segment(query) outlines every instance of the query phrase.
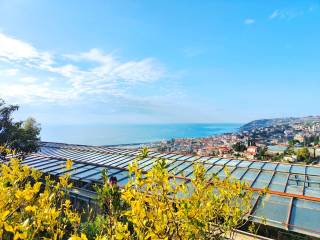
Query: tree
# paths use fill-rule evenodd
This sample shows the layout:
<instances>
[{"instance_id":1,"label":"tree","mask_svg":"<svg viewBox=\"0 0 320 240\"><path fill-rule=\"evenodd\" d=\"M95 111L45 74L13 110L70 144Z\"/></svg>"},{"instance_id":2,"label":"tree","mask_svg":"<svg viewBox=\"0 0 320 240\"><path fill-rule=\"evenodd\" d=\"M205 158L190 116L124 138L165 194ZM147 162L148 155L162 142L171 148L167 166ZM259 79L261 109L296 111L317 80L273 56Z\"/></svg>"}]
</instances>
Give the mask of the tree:
<instances>
[{"instance_id":1,"label":"tree","mask_svg":"<svg viewBox=\"0 0 320 240\"><path fill-rule=\"evenodd\" d=\"M295 139L291 139L288 141L288 145L291 147L295 147L293 146L299 141L293 140Z\"/></svg>"},{"instance_id":2,"label":"tree","mask_svg":"<svg viewBox=\"0 0 320 240\"><path fill-rule=\"evenodd\" d=\"M0 99L0 145L5 146L6 146L10 145L10 141L12 140L16 129L20 127L21 123L15 123L13 122L12 113L18 110L20 108L16 105L6 105L4 101L5 100Z\"/></svg>"},{"instance_id":3,"label":"tree","mask_svg":"<svg viewBox=\"0 0 320 240\"><path fill-rule=\"evenodd\" d=\"M232 145L233 150L237 152L243 152L247 149L245 144L241 142L237 142L236 144Z\"/></svg>"},{"instance_id":4,"label":"tree","mask_svg":"<svg viewBox=\"0 0 320 240\"><path fill-rule=\"evenodd\" d=\"M259 160L265 160L267 153L267 147L263 147L263 149L262 147L258 154L256 158Z\"/></svg>"},{"instance_id":5,"label":"tree","mask_svg":"<svg viewBox=\"0 0 320 240\"><path fill-rule=\"evenodd\" d=\"M6 105L4 101L0 99L0 145L20 153L30 153L36 151L38 148L38 143L40 139L39 136L41 129L39 125L34 118L29 118L23 122L13 122L12 114L20 108L16 105Z\"/></svg>"},{"instance_id":6,"label":"tree","mask_svg":"<svg viewBox=\"0 0 320 240\"><path fill-rule=\"evenodd\" d=\"M308 149L309 148L302 148L298 150L297 153L297 157L298 161L310 162L310 153Z\"/></svg>"}]
</instances>

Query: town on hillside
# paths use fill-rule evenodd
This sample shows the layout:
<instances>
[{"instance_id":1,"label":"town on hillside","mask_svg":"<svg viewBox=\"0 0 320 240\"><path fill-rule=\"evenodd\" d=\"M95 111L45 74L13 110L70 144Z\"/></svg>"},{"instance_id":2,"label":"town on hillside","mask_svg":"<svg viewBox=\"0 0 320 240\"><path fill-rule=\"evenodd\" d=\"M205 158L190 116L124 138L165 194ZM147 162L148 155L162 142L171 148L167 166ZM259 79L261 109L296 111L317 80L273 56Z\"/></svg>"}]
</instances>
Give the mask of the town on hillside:
<instances>
[{"instance_id":1,"label":"town on hillside","mask_svg":"<svg viewBox=\"0 0 320 240\"><path fill-rule=\"evenodd\" d=\"M252 159L268 161L297 162L309 164L319 164L320 156L320 117L307 117L303 118L295 118L273 119L257 120L249 123L241 127L237 132L202 138L185 138L173 139L166 141L162 141L151 145L152 149L161 152L172 152L182 154L193 154L203 156L221 157L225 158Z\"/></svg>"}]
</instances>

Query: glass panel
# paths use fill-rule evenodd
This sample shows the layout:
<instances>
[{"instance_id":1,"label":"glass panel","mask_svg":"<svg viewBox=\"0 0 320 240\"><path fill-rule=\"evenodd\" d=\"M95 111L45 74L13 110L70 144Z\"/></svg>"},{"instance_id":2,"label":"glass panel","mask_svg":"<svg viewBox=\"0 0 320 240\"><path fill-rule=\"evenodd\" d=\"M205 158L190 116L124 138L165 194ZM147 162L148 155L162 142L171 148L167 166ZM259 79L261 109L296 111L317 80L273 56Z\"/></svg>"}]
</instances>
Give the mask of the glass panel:
<instances>
[{"instance_id":1,"label":"glass panel","mask_svg":"<svg viewBox=\"0 0 320 240\"><path fill-rule=\"evenodd\" d=\"M173 169L171 169L171 171L177 174L182 174L181 171L188 167L189 166L190 166L193 164L189 162L184 162L186 163L183 163Z\"/></svg>"},{"instance_id":2,"label":"glass panel","mask_svg":"<svg viewBox=\"0 0 320 240\"><path fill-rule=\"evenodd\" d=\"M94 158L90 158L92 159L88 160L88 162L93 163L100 162L104 160L106 161L107 160L111 158L111 156L97 156Z\"/></svg>"},{"instance_id":3,"label":"glass panel","mask_svg":"<svg viewBox=\"0 0 320 240\"><path fill-rule=\"evenodd\" d=\"M115 168L107 168L108 176L108 177L112 176L116 173L118 173L124 170L120 170Z\"/></svg>"},{"instance_id":4,"label":"glass panel","mask_svg":"<svg viewBox=\"0 0 320 240\"><path fill-rule=\"evenodd\" d=\"M65 162L63 161L57 161L57 162L46 164L48 165L44 165L42 166L36 167L37 169L43 171L47 171L47 169L51 168L52 170L53 165L56 169L59 165L60 166L65 168Z\"/></svg>"},{"instance_id":5,"label":"glass panel","mask_svg":"<svg viewBox=\"0 0 320 240\"><path fill-rule=\"evenodd\" d=\"M232 160L226 164L228 165L226 166L235 166L241 161L237 160Z\"/></svg>"},{"instance_id":6,"label":"glass panel","mask_svg":"<svg viewBox=\"0 0 320 240\"><path fill-rule=\"evenodd\" d=\"M242 161L241 162L238 166L239 167L249 167L250 164L251 166L252 162L248 161L244 161L246 160Z\"/></svg>"},{"instance_id":7,"label":"glass panel","mask_svg":"<svg viewBox=\"0 0 320 240\"><path fill-rule=\"evenodd\" d=\"M93 166L88 165L90 166L86 166L85 164L81 164L78 163L74 164L73 165L71 171L69 173L71 174L72 171L73 173L77 170L78 171L84 170L84 169L92 167ZM58 174L66 172L68 170L65 168L61 169L52 171L53 174ZM82 168L83 167L85 168ZM80 169L77 169L78 168Z\"/></svg>"},{"instance_id":8,"label":"glass panel","mask_svg":"<svg viewBox=\"0 0 320 240\"><path fill-rule=\"evenodd\" d=\"M205 162L213 164L220 160L220 158L211 158L209 159Z\"/></svg>"},{"instance_id":9,"label":"glass panel","mask_svg":"<svg viewBox=\"0 0 320 240\"><path fill-rule=\"evenodd\" d=\"M277 164L273 163L266 163L263 167L264 170L275 170L275 169L277 166Z\"/></svg>"},{"instance_id":10,"label":"glass panel","mask_svg":"<svg viewBox=\"0 0 320 240\"><path fill-rule=\"evenodd\" d=\"M101 172L103 168L93 168L95 169L91 169L77 174L76 172L74 175L71 176L74 178L86 178L86 176L89 176L94 174L99 175L101 175Z\"/></svg>"},{"instance_id":11,"label":"glass panel","mask_svg":"<svg viewBox=\"0 0 320 240\"><path fill-rule=\"evenodd\" d=\"M287 221L290 202L292 200L288 197L285 197L274 195L267 194L267 195L261 197L253 214L254 216L254 220L258 222L262 222L264 218L266 220L268 225L274 226L280 228L284 228L283 224Z\"/></svg>"},{"instance_id":12,"label":"glass panel","mask_svg":"<svg viewBox=\"0 0 320 240\"><path fill-rule=\"evenodd\" d=\"M227 159L220 159L220 160L215 163L215 164L219 165L223 165L227 163L227 162L231 160Z\"/></svg>"},{"instance_id":13,"label":"glass panel","mask_svg":"<svg viewBox=\"0 0 320 240\"><path fill-rule=\"evenodd\" d=\"M180 158L178 159L180 160L185 160L191 157L192 156L184 156Z\"/></svg>"},{"instance_id":14,"label":"glass panel","mask_svg":"<svg viewBox=\"0 0 320 240\"><path fill-rule=\"evenodd\" d=\"M89 159L91 160L87 162L94 163L98 163L102 164L104 162L108 162L109 158L110 159L115 157L113 155L110 155L106 156L100 156L93 159Z\"/></svg>"},{"instance_id":15,"label":"glass panel","mask_svg":"<svg viewBox=\"0 0 320 240\"><path fill-rule=\"evenodd\" d=\"M148 155L150 157L157 155L159 155L159 153L157 152L149 152Z\"/></svg>"},{"instance_id":16,"label":"glass panel","mask_svg":"<svg viewBox=\"0 0 320 240\"><path fill-rule=\"evenodd\" d=\"M229 171L229 173L233 171L235 168L236 167L225 167L224 170L220 171L217 176L221 179L224 179L226 176L225 169Z\"/></svg>"},{"instance_id":17,"label":"glass panel","mask_svg":"<svg viewBox=\"0 0 320 240\"><path fill-rule=\"evenodd\" d=\"M311 201L302 199L295 199L295 200L293 204L291 222L290 220L291 229L298 232L304 233L308 233L308 229L311 232L319 232L320 226L320 202Z\"/></svg>"},{"instance_id":18,"label":"glass panel","mask_svg":"<svg viewBox=\"0 0 320 240\"><path fill-rule=\"evenodd\" d=\"M59 161L51 160L52 161L48 160L40 160L38 159L34 162L29 163L25 164L23 163L21 164L26 165L30 167L36 167L43 164L46 164L55 163Z\"/></svg>"},{"instance_id":19,"label":"glass panel","mask_svg":"<svg viewBox=\"0 0 320 240\"><path fill-rule=\"evenodd\" d=\"M97 172L97 174L85 177L84 179L87 181L99 181L97 180L102 179L102 176L101 172Z\"/></svg>"},{"instance_id":20,"label":"glass panel","mask_svg":"<svg viewBox=\"0 0 320 240\"><path fill-rule=\"evenodd\" d=\"M183 155L176 154L173 158L172 156L171 159L174 159L181 158Z\"/></svg>"},{"instance_id":21,"label":"glass panel","mask_svg":"<svg viewBox=\"0 0 320 240\"><path fill-rule=\"evenodd\" d=\"M255 162L249 166L251 167L250 168L262 169L260 168L265 164L262 162Z\"/></svg>"},{"instance_id":22,"label":"glass panel","mask_svg":"<svg viewBox=\"0 0 320 240\"><path fill-rule=\"evenodd\" d=\"M120 172L112 175L115 176L118 180L119 181L121 179L129 176L129 172L127 171L122 171Z\"/></svg>"},{"instance_id":23,"label":"glass panel","mask_svg":"<svg viewBox=\"0 0 320 240\"><path fill-rule=\"evenodd\" d=\"M259 171L254 169L249 169L243 177L242 180L243 180L249 184L251 186L252 183L255 179L259 173Z\"/></svg>"},{"instance_id":24,"label":"glass panel","mask_svg":"<svg viewBox=\"0 0 320 240\"><path fill-rule=\"evenodd\" d=\"M289 183L286 189L286 192L289 193L302 195L303 193L303 186L291 185Z\"/></svg>"},{"instance_id":25,"label":"glass panel","mask_svg":"<svg viewBox=\"0 0 320 240\"><path fill-rule=\"evenodd\" d=\"M148 165L152 165L150 166L154 165L152 163L155 161L152 159L147 159L146 161L139 163L139 168L142 168Z\"/></svg>"},{"instance_id":26,"label":"glass panel","mask_svg":"<svg viewBox=\"0 0 320 240\"><path fill-rule=\"evenodd\" d=\"M308 196L320 198L320 188L308 187L306 185L305 190L305 194L303 195Z\"/></svg>"},{"instance_id":27,"label":"glass panel","mask_svg":"<svg viewBox=\"0 0 320 240\"><path fill-rule=\"evenodd\" d=\"M303 194L304 183L305 179L304 175L292 174L290 174L288 181L286 192L288 193L299 194Z\"/></svg>"},{"instance_id":28,"label":"glass panel","mask_svg":"<svg viewBox=\"0 0 320 240\"><path fill-rule=\"evenodd\" d=\"M289 172L291 165L287 164L278 164L278 166L276 170L278 171Z\"/></svg>"},{"instance_id":29,"label":"glass panel","mask_svg":"<svg viewBox=\"0 0 320 240\"><path fill-rule=\"evenodd\" d=\"M206 161L210 158L208 157L201 157L196 161L203 162L208 162Z\"/></svg>"},{"instance_id":30,"label":"glass panel","mask_svg":"<svg viewBox=\"0 0 320 240\"><path fill-rule=\"evenodd\" d=\"M130 164L135 157L128 157L123 159L122 159L116 162L114 165L117 166L120 164L126 163L124 164Z\"/></svg>"},{"instance_id":31,"label":"glass panel","mask_svg":"<svg viewBox=\"0 0 320 240\"><path fill-rule=\"evenodd\" d=\"M260 189L266 188L269 184L272 178L273 174L273 172L269 171L262 171L256 180L252 187L257 188L262 188Z\"/></svg>"},{"instance_id":32,"label":"glass panel","mask_svg":"<svg viewBox=\"0 0 320 240\"><path fill-rule=\"evenodd\" d=\"M288 176L290 175L286 173L284 173L276 172L271 182L270 187L269 185L270 190L284 192Z\"/></svg>"},{"instance_id":33,"label":"glass panel","mask_svg":"<svg viewBox=\"0 0 320 240\"><path fill-rule=\"evenodd\" d=\"M233 177L239 180L246 171L248 169L244 168L238 168L230 175Z\"/></svg>"},{"instance_id":34,"label":"glass panel","mask_svg":"<svg viewBox=\"0 0 320 240\"><path fill-rule=\"evenodd\" d=\"M147 171L153 167L153 166L152 162L151 164L145 166L141 168L143 171Z\"/></svg>"},{"instance_id":35,"label":"glass panel","mask_svg":"<svg viewBox=\"0 0 320 240\"><path fill-rule=\"evenodd\" d=\"M215 174L223 168L223 166L215 165L217 166L214 166L207 171L207 174Z\"/></svg>"},{"instance_id":36,"label":"glass panel","mask_svg":"<svg viewBox=\"0 0 320 240\"><path fill-rule=\"evenodd\" d=\"M305 166L303 166L293 165L291 169L291 173L296 173L305 174Z\"/></svg>"},{"instance_id":37,"label":"glass panel","mask_svg":"<svg viewBox=\"0 0 320 240\"><path fill-rule=\"evenodd\" d=\"M193 157L186 159L186 161L194 161L198 159L200 157Z\"/></svg>"},{"instance_id":38,"label":"glass panel","mask_svg":"<svg viewBox=\"0 0 320 240\"><path fill-rule=\"evenodd\" d=\"M44 172L50 172L55 170L63 168L61 169L65 169L65 164L62 163L61 165L54 166L44 169L41 170Z\"/></svg>"},{"instance_id":39,"label":"glass panel","mask_svg":"<svg viewBox=\"0 0 320 240\"><path fill-rule=\"evenodd\" d=\"M27 164L41 161L45 160L49 160L49 158L35 157L33 157L29 156L25 158L21 163L23 164Z\"/></svg>"},{"instance_id":40,"label":"glass panel","mask_svg":"<svg viewBox=\"0 0 320 240\"><path fill-rule=\"evenodd\" d=\"M186 177L191 173L193 172L193 164L189 165L189 167L187 169L183 170L184 176Z\"/></svg>"},{"instance_id":41,"label":"glass panel","mask_svg":"<svg viewBox=\"0 0 320 240\"><path fill-rule=\"evenodd\" d=\"M95 166L89 165L85 165L82 167L78 168L74 168L70 171L67 173L70 174L72 176L82 172L87 171L93 168L95 168ZM56 174L63 175L65 171L59 170L53 172Z\"/></svg>"},{"instance_id":42,"label":"glass panel","mask_svg":"<svg viewBox=\"0 0 320 240\"><path fill-rule=\"evenodd\" d=\"M316 176L311 176L307 175L306 178L306 186L309 187L316 188L320 188L320 177Z\"/></svg>"},{"instance_id":43,"label":"glass panel","mask_svg":"<svg viewBox=\"0 0 320 240\"><path fill-rule=\"evenodd\" d=\"M121 187L125 186L129 180L129 178L127 177L118 181L118 185Z\"/></svg>"},{"instance_id":44,"label":"glass panel","mask_svg":"<svg viewBox=\"0 0 320 240\"><path fill-rule=\"evenodd\" d=\"M320 168L318 167L316 167L308 166L306 172L307 174L316 175L320 175Z\"/></svg>"},{"instance_id":45,"label":"glass panel","mask_svg":"<svg viewBox=\"0 0 320 240\"><path fill-rule=\"evenodd\" d=\"M165 159L166 158L171 158L171 157L175 156L175 154L171 154L173 153L166 155Z\"/></svg>"},{"instance_id":46,"label":"glass panel","mask_svg":"<svg viewBox=\"0 0 320 240\"><path fill-rule=\"evenodd\" d=\"M176 160L176 161L172 163L168 166L168 170L171 171L172 171L172 169L176 168L178 166L184 163L185 162L181 161Z\"/></svg>"},{"instance_id":47,"label":"glass panel","mask_svg":"<svg viewBox=\"0 0 320 240\"><path fill-rule=\"evenodd\" d=\"M122 161L123 160L125 160L129 158L128 156L122 156L119 158L110 159L110 161L108 161L108 164L115 164Z\"/></svg>"}]
</instances>

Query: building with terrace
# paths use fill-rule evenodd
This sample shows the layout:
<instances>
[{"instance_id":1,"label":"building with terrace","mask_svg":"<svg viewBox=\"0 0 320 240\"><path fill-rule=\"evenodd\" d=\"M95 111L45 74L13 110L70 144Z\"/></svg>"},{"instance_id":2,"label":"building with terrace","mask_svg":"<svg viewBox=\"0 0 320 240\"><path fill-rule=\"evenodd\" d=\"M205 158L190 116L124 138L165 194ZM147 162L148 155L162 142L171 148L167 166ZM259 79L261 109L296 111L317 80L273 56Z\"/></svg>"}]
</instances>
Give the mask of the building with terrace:
<instances>
[{"instance_id":1,"label":"building with terrace","mask_svg":"<svg viewBox=\"0 0 320 240\"><path fill-rule=\"evenodd\" d=\"M261 229L261 234L269 233L269 237L281 239L283 238L290 239L290 234L294 234L295 238L307 239L320 238L320 167L250 160L229 159L167 153L149 152L148 157L142 160L139 165L144 171L148 171L156 158L163 158L167 159L169 171L175 173L176 177L181 179L188 184L188 180L193 177L193 161L203 162L208 174L215 174L222 179L226 177L224 168L228 168L232 177L241 181L246 181L250 187L254 191L253 206L249 215L252 222L266 222L265 231ZM26 157L21 164L35 168L43 172L57 177L66 173L65 162L68 158L74 162L72 169L68 171L75 186L71 193L74 199L91 203L95 202L95 193L91 185L102 183L102 170L107 169L109 176L117 177L119 186L124 186L128 180L128 166L139 153L139 149L124 149L109 147L101 147L43 142L39 151ZM265 195L259 195L260 191L266 191Z\"/></svg>"}]
</instances>

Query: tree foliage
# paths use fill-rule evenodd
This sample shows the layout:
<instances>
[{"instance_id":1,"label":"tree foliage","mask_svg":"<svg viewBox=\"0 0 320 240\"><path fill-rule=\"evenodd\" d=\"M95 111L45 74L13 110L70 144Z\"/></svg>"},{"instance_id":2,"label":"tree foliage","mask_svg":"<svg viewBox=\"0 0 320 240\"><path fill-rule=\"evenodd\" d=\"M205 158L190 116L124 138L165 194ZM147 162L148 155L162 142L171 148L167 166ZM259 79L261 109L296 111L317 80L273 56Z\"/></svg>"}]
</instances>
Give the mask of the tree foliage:
<instances>
[{"instance_id":1,"label":"tree foliage","mask_svg":"<svg viewBox=\"0 0 320 240\"><path fill-rule=\"evenodd\" d=\"M308 149L309 148L304 148L306 147L299 149L297 152L297 157L298 161L300 161L309 162L310 160L310 153Z\"/></svg>"},{"instance_id":2,"label":"tree foliage","mask_svg":"<svg viewBox=\"0 0 320 240\"><path fill-rule=\"evenodd\" d=\"M41 130L40 125L36 122L34 118L29 118L23 122L14 122L13 119L12 114L20 108L16 105L8 105L0 98L0 145L11 149L21 153L30 153L36 151L38 148L38 143L40 139L39 136Z\"/></svg>"},{"instance_id":3,"label":"tree foliage","mask_svg":"<svg viewBox=\"0 0 320 240\"><path fill-rule=\"evenodd\" d=\"M234 151L239 152L244 152L247 148L245 144L241 142L236 142L238 143L235 143L232 147Z\"/></svg>"}]
</instances>

